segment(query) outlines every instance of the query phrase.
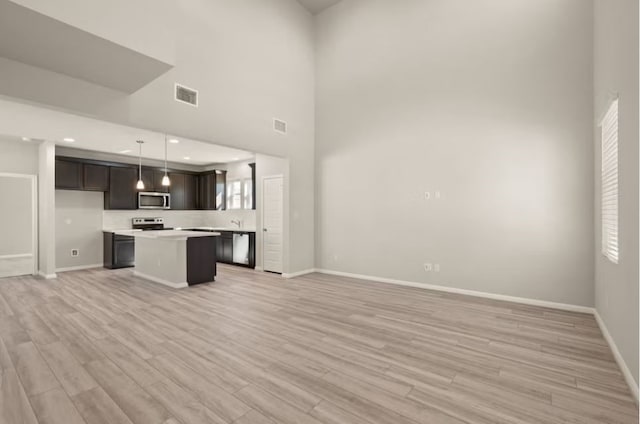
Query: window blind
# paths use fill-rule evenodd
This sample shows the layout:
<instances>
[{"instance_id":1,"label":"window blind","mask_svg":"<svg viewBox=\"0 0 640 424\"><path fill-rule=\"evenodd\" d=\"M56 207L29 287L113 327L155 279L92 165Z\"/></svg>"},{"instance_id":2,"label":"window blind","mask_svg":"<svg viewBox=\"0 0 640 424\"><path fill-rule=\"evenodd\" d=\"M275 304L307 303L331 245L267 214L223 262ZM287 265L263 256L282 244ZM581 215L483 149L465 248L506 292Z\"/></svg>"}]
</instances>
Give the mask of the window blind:
<instances>
[{"instance_id":1,"label":"window blind","mask_svg":"<svg viewBox=\"0 0 640 424\"><path fill-rule=\"evenodd\" d=\"M610 106L601 123L602 165L601 169L602 235L602 253L611 261L617 264L619 259L619 240L618 217L618 100L616 99Z\"/></svg>"}]
</instances>

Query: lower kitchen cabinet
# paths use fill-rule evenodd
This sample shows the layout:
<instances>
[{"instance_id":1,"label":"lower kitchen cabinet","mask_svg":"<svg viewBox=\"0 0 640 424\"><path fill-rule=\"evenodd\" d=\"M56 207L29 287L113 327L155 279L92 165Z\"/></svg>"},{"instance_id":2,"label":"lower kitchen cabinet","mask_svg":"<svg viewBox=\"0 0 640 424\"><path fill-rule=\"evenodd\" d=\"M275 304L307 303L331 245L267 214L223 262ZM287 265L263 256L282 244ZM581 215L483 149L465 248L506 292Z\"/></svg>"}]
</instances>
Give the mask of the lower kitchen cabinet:
<instances>
[{"instance_id":1,"label":"lower kitchen cabinet","mask_svg":"<svg viewBox=\"0 0 640 424\"><path fill-rule=\"evenodd\" d=\"M221 235L217 238L218 242L216 251L217 257L217 261L221 263L243 266L251 268L255 268L255 232L233 231L220 231Z\"/></svg>"},{"instance_id":2,"label":"lower kitchen cabinet","mask_svg":"<svg viewBox=\"0 0 640 424\"><path fill-rule=\"evenodd\" d=\"M222 231L220 236L216 239L218 240L216 252L218 262L230 264L233 260L233 232Z\"/></svg>"},{"instance_id":3,"label":"lower kitchen cabinet","mask_svg":"<svg viewBox=\"0 0 640 424\"><path fill-rule=\"evenodd\" d=\"M135 262L135 240L133 236L120 235L105 231L103 234L103 264L105 268L114 269L130 267L133 267Z\"/></svg>"}]
</instances>

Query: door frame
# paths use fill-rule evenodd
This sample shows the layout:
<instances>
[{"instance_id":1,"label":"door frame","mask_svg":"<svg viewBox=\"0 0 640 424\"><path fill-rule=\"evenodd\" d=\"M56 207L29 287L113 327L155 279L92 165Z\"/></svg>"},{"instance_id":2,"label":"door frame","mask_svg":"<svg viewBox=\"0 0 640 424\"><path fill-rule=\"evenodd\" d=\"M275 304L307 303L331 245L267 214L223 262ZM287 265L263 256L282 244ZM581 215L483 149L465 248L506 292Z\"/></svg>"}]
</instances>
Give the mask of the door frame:
<instances>
[{"instance_id":1,"label":"door frame","mask_svg":"<svg viewBox=\"0 0 640 424\"><path fill-rule=\"evenodd\" d=\"M19 178L23 178L31 180L32 213L31 227L32 229L32 250L31 254L33 258L33 266L32 275L38 275L39 258L38 255L39 250L38 239L38 179L37 175L30 174L8 173L4 173L0 172L0 177ZM20 254L18 255L5 255L4 257L8 258L23 257L27 255L23 254Z\"/></svg>"},{"instance_id":2,"label":"door frame","mask_svg":"<svg viewBox=\"0 0 640 424\"><path fill-rule=\"evenodd\" d=\"M283 184L282 193L282 253L282 274L284 274L284 232L285 224L284 220L285 216L284 212L285 198L285 189L284 185L285 181L285 178L283 174L274 174L272 175L262 176L261 181L261 226L260 230L261 236L261 245L260 247L262 252L261 259L262 271L271 272L264 269L265 259L265 253L264 244L265 240L264 233L264 216L265 212L264 203L265 205L264 198L265 193L264 186L265 180L278 178L282 179Z\"/></svg>"}]
</instances>

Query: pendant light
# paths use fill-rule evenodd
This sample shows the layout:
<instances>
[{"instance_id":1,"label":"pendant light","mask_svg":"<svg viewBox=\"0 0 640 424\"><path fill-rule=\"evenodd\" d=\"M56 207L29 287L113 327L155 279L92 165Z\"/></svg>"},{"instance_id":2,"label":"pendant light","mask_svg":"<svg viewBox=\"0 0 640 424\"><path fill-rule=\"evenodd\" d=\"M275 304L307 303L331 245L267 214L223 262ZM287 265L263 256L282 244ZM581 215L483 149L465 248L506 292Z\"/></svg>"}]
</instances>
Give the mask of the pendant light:
<instances>
[{"instance_id":1,"label":"pendant light","mask_svg":"<svg viewBox=\"0 0 640 424\"><path fill-rule=\"evenodd\" d=\"M167 136L165 133L165 164L164 175L161 182L162 186L170 186L170 180L167 173Z\"/></svg>"},{"instance_id":2,"label":"pendant light","mask_svg":"<svg viewBox=\"0 0 640 424\"><path fill-rule=\"evenodd\" d=\"M141 168L142 150L142 145L145 141L139 140L135 141L139 144L139 179L136 186L136 189L140 190L144 190L145 187L142 178Z\"/></svg>"}]
</instances>

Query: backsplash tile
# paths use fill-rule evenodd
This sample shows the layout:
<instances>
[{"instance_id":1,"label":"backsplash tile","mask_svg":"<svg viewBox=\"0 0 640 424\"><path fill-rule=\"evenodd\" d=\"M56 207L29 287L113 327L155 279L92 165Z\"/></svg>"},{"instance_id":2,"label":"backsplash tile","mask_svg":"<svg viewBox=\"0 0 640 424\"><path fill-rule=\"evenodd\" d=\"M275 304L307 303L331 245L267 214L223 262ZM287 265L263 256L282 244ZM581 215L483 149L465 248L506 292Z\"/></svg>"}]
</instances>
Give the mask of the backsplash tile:
<instances>
[{"instance_id":1,"label":"backsplash tile","mask_svg":"<svg viewBox=\"0 0 640 424\"><path fill-rule=\"evenodd\" d=\"M256 224L256 210L203 211L146 210L125 211L105 210L103 213L103 229L109 230L118 229L127 229L131 228L131 220L135 217L160 217L164 218L165 226L170 227L234 227L230 220L241 220L243 229L255 230Z\"/></svg>"}]
</instances>

